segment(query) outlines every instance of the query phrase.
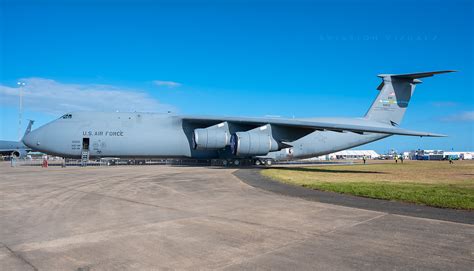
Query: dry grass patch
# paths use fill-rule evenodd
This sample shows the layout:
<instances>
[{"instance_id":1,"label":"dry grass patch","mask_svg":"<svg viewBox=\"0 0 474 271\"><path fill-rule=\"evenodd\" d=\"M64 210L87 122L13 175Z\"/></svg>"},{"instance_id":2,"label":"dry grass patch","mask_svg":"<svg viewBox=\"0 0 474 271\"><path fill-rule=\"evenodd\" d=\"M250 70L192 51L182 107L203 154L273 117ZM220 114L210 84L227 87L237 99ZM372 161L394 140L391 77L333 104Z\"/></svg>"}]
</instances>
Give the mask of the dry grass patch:
<instances>
[{"instance_id":1,"label":"dry grass patch","mask_svg":"<svg viewBox=\"0 0 474 271\"><path fill-rule=\"evenodd\" d=\"M405 161L405 164L395 164L394 162L363 165L341 166L330 166L273 168L262 171L263 175L283 182L315 189L349 194L373 198L404 201L446 208L469 209L474 210L474 161L457 161L452 165L445 161Z\"/></svg>"}]
</instances>

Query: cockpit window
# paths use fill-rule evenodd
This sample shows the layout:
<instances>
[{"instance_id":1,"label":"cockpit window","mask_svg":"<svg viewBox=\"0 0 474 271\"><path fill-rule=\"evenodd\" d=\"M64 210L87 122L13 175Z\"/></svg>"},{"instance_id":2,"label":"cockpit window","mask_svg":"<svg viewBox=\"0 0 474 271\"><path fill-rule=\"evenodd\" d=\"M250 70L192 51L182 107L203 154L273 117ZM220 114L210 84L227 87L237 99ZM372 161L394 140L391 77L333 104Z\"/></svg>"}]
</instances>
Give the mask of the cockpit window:
<instances>
[{"instance_id":1,"label":"cockpit window","mask_svg":"<svg viewBox=\"0 0 474 271\"><path fill-rule=\"evenodd\" d=\"M72 114L66 114L61 117L63 119L72 119Z\"/></svg>"}]
</instances>

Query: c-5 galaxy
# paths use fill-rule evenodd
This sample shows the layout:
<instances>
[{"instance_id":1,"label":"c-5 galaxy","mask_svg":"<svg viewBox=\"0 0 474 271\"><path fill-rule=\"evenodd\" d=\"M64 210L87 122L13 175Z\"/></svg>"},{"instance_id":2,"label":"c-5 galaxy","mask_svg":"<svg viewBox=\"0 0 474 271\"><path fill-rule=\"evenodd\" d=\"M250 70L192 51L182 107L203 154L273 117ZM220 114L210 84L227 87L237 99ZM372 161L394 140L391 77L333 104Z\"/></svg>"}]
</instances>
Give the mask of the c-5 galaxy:
<instances>
[{"instance_id":1,"label":"c-5 galaxy","mask_svg":"<svg viewBox=\"0 0 474 271\"><path fill-rule=\"evenodd\" d=\"M263 164L271 165L274 160L300 159L318 156L358 146L394 135L429 137L439 137L443 135L407 130L398 127L404 116L417 84L422 82L418 79L452 71L435 71L409 74L381 74L382 83L376 88L380 91L364 117L354 118L306 118L302 119L234 117L218 116L195 116L149 113L131 113L77 112L69 113L33 131L24 137L23 142L33 149L50 154L70 158L80 158L85 154L91 157L100 158L110 157L134 159L163 158L221 159L225 165L229 164L240 165L243 159L250 160L258 165Z\"/></svg>"}]
</instances>

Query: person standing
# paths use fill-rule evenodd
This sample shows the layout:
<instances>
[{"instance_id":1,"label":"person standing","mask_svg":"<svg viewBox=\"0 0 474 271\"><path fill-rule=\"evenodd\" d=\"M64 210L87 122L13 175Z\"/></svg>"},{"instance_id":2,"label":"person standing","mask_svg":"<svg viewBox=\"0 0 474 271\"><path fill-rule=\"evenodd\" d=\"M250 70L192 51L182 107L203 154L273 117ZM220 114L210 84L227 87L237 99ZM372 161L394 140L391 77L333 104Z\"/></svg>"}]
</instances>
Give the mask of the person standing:
<instances>
[{"instance_id":1,"label":"person standing","mask_svg":"<svg viewBox=\"0 0 474 271\"><path fill-rule=\"evenodd\" d=\"M48 168L48 160L47 156L44 156L43 158L42 167L44 168Z\"/></svg>"}]
</instances>

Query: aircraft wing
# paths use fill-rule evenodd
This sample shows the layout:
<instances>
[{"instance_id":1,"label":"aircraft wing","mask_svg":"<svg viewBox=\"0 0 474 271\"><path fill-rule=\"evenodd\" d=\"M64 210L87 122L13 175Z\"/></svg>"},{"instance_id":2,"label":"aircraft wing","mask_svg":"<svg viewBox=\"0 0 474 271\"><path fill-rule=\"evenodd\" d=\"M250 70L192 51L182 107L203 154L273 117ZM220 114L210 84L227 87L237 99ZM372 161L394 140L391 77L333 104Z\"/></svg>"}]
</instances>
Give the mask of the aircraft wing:
<instances>
[{"instance_id":1,"label":"aircraft wing","mask_svg":"<svg viewBox=\"0 0 474 271\"><path fill-rule=\"evenodd\" d=\"M370 133L374 133L392 135L418 136L423 137L445 137L446 135L417 131L407 130L389 125L381 124L373 125L369 120L367 125L344 123L319 122L306 120L278 118L262 118L240 117L219 117L197 116L182 116L183 121L204 125L202 127L215 125L219 123L225 122L243 125L256 126L254 127L262 126L267 124L276 125L280 127L284 127L309 130L315 131L319 130L323 131L348 132L353 132L359 134Z\"/></svg>"}]
</instances>

